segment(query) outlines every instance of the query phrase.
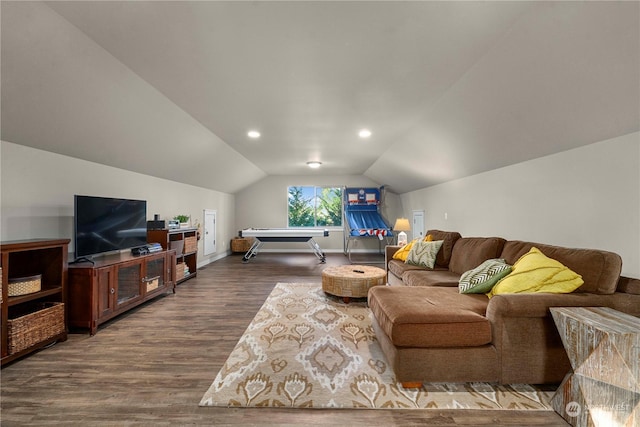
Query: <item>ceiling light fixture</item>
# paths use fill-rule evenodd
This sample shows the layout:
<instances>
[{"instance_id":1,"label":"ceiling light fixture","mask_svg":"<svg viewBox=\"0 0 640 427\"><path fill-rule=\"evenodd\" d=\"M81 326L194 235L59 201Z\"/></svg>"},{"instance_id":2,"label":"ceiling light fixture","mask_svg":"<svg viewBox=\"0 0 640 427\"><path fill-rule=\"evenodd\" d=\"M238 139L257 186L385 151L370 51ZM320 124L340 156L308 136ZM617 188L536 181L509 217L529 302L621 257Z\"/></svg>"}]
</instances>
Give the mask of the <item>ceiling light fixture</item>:
<instances>
[{"instance_id":1,"label":"ceiling light fixture","mask_svg":"<svg viewBox=\"0 0 640 427\"><path fill-rule=\"evenodd\" d=\"M260 132L254 130L247 132L248 137L253 138L251 139L256 139L260 137L261 136Z\"/></svg>"},{"instance_id":2,"label":"ceiling light fixture","mask_svg":"<svg viewBox=\"0 0 640 427\"><path fill-rule=\"evenodd\" d=\"M360 138L369 138L372 134L372 132L370 130L366 129L361 129L358 134Z\"/></svg>"},{"instance_id":3,"label":"ceiling light fixture","mask_svg":"<svg viewBox=\"0 0 640 427\"><path fill-rule=\"evenodd\" d=\"M312 168L316 169L320 167L322 163L318 161L310 161L306 163L310 168Z\"/></svg>"}]
</instances>

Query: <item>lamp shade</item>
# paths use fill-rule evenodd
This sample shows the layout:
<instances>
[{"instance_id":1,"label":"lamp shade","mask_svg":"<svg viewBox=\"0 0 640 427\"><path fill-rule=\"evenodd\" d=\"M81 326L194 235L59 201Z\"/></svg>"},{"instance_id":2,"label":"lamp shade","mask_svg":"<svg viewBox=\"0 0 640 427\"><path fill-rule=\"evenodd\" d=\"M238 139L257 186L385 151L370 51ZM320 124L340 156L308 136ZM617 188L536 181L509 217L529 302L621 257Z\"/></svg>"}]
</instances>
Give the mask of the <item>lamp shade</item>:
<instances>
[{"instance_id":1,"label":"lamp shade","mask_svg":"<svg viewBox=\"0 0 640 427\"><path fill-rule=\"evenodd\" d=\"M399 232L397 235L397 245L407 245L407 236L405 231L410 231L410 224L407 218L398 218L395 223L393 230Z\"/></svg>"},{"instance_id":2,"label":"lamp shade","mask_svg":"<svg viewBox=\"0 0 640 427\"><path fill-rule=\"evenodd\" d=\"M411 229L409 221L407 218L398 218L395 223L395 224L393 228L394 231L410 231Z\"/></svg>"}]
</instances>

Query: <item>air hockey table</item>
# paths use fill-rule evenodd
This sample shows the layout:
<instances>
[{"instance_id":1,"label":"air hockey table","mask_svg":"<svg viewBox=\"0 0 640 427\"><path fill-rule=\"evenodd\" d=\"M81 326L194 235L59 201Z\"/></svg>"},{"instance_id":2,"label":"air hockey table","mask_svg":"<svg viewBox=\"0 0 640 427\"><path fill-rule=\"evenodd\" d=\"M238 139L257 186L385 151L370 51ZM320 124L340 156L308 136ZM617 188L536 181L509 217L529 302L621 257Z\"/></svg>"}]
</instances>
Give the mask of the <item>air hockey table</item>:
<instances>
[{"instance_id":1,"label":"air hockey table","mask_svg":"<svg viewBox=\"0 0 640 427\"><path fill-rule=\"evenodd\" d=\"M247 263L251 258L256 256L263 245L268 242L307 242L318 259L324 264L326 260L325 254L313 237L328 237L330 232L326 229L306 229L284 228L248 228L240 231L240 237L252 237L256 240L242 258L243 263Z\"/></svg>"}]
</instances>

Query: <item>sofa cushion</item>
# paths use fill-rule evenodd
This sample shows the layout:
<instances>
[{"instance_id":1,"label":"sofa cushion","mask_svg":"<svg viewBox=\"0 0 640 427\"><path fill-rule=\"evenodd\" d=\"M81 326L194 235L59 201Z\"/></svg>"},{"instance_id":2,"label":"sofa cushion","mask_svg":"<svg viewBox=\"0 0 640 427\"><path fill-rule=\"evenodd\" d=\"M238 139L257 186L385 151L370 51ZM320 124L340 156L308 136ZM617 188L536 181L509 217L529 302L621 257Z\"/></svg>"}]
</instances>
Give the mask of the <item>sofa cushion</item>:
<instances>
[{"instance_id":1,"label":"sofa cushion","mask_svg":"<svg viewBox=\"0 0 640 427\"><path fill-rule=\"evenodd\" d=\"M488 293L498 281L510 273L513 268L502 259L491 259L485 261L477 267L462 274L459 281L459 293Z\"/></svg>"},{"instance_id":2,"label":"sofa cushion","mask_svg":"<svg viewBox=\"0 0 640 427\"><path fill-rule=\"evenodd\" d=\"M574 272L556 260L545 256L537 247L532 247L530 251L521 257L513 266L511 274L499 281L493 288L489 294L489 297L500 294L523 293L570 293L579 287L584 283L580 275Z\"/></svg>"},{"instance_id":3,"label":"sofa cushion","mask_svg":"<svg viewBox=\"0 0 640 427\"><path fill-rule=\"evenodd\" d=\"M424 267L421 267L405 263L404 261L396 260L391 259L388 263L388 270L392 273L399 278L402 278L404 273L407 271L416 270L425 270Z\"/></svg>"},{"instance_id":4,"label":"sofa cushion","mask_svg":"<svg viewBox=\"0 0 640 427\"><path fill-rule=\"evenodd\" d=\"M449 265L449 269L453 272L460 274L477 267L485 261L489 259L499 258L506 240L498 237L467 237L458 239L454 245Z\"/></svg>"},{"instance_id":5,"label":"sofa cushion","mask_svg":"<svg viewBox=\"0 0 640 427\"><path fill-rule=\"evenodd\" d=\"M433 241L442 240L443 244L436 258L436 266L448 268L453 248L457 240L461 238L460 233L456 232L452 232L437 230L428 230L426 234L427 236L431 235Z\"/></svg>"},{"instance_id":6,"label":"sofa cushion","mask_svg":"<svg viewBox=\"0 0 640 427\"><path fill-rule=\"evenodd\" d=\"M405 261L408 264L426 267L431 269L435 266L436 256L440 249L444 241L417 241L413 244Z\"/></svg>"},{"instance_id":7,"label":"sofa cushion","mask_svg":"<svg viewBox=\"0 0 640 427\"><path fill-rule=\"evenodd\" d=\"M541 250L545 255L560 262L583 277L584 284L574 292L587 292L601 294L611 294L615 292L622 267L622 259L618 254L601 250L568 248L522 241L507 241L499 257L504 259L509 264L513 265L517 260L534 246Z\"/></svg>"},{"instance_id":8,"label":"sofa cushion","mask_svg":"<svg viewBox=\"0 0 640 427\"><path fill-rule=\"evenodd\" d=\"M401 347L468 347L485 345L491 342L491 326L485 315L488 299L485 295L471 295L459 294L457 288L425 287L399 287L379 286L370 289L368 297L369 305L378 324L394 345Z\"/></svg>"},{"instance_id":9,"label":"sofa cushion","mask_svg":"<svg viewBox=\"0 0 640 427\"><path fill-rule=\"evenodd\" d=\"M403 283L407 286L440 286L457 287L459 283L460 275L456 274L444 269L432 270L426 270L412 270L405 272L402 276Z\"/></svg>"}]
</instances>

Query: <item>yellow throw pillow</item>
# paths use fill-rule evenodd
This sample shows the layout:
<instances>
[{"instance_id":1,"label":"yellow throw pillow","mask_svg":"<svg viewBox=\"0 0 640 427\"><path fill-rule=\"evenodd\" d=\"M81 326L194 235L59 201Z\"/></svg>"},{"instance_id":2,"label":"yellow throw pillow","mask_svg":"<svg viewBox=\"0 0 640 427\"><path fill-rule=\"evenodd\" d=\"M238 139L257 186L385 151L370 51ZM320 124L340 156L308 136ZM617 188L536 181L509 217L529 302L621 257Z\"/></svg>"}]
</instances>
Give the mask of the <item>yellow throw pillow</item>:
<instances>
[{"instance_id":1,"label":"yellow throw pillow","mask_svg":"<svg viewBox=\"0 0 640 427\"><path fill-rule=\"evenodd\" d=\"M516 293L568 293L572 292L578 288L584 283L582 277L565 266L561 263L544 255L539 249L532 247L530 251L522 256L513 266L511 273L499 281L487 295L491 298L493 295Z\"/></svg>"},{"instance_id":2,"label":"yellow throw pillow","mask_svg":"<svg viewBox=\"0 0 640 427\"><path fill-rule=\"evenodd\" d=\"M393 259L401 260L401 261L405 262L410 251L412 247L416 240L417 239L414 239L404 246L398 250L396 252L393 256Z\"/></svg>"},{"instance_id":3,"label":"yellow throw pillow","mask_svg":"<svg viewBox=\"0 0 640 427\"><path fill-rule=\"evenodd\" d=\"M395 259L402 260L400 261L406 262L407 257L413 245L418 239L414 239L411 241L406 245L401 248L394 254L392 258ZM428 242L433 241L433 237L429 234L424 238L423 242Z\"/></svg>"}]
</instances>

